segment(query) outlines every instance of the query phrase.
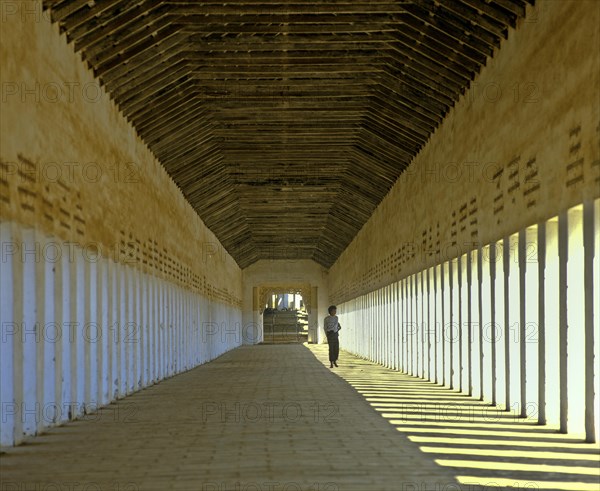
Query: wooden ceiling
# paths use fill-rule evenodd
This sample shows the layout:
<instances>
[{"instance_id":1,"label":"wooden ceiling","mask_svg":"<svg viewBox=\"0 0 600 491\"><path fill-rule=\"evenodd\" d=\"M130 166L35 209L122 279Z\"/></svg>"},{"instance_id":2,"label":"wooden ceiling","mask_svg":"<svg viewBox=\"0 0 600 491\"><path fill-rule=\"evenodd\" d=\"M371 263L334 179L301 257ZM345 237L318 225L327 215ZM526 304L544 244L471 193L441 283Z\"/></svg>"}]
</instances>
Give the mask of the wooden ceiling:
<instances>
[{"instance_id":1,"label":"wooden ceiling","mask_svg":"<svg viewBox=\"0 0 600 491\"><path fill-rule=\"evenodd\" d=\"M242 268L260 259L313 259L327 268L335 262L474 77L534 0L237 0L217 3L188 0L44 0L44 6L99 78L120 109L167 170L196 211Z\"/></svg>"}]
</instances>

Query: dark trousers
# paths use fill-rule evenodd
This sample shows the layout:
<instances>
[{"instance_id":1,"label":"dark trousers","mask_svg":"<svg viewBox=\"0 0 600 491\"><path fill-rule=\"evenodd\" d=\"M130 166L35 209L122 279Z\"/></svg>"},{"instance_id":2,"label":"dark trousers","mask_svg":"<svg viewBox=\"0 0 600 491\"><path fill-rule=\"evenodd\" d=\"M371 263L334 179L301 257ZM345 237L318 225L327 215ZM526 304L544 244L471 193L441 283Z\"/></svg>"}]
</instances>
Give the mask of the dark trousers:
<instances>
[{"instance_id":1,"label":"dark trousers","mask_svg":"<svg viewBox=\"0 0 600 491\"><path fill-rule=\"evenodd\" d=\"M329 350L329 362L336 362L338 358L339 354L339 336L338 332L333 332L327 331L326 333L328 342Z\"/></svg>"}]
</instances>

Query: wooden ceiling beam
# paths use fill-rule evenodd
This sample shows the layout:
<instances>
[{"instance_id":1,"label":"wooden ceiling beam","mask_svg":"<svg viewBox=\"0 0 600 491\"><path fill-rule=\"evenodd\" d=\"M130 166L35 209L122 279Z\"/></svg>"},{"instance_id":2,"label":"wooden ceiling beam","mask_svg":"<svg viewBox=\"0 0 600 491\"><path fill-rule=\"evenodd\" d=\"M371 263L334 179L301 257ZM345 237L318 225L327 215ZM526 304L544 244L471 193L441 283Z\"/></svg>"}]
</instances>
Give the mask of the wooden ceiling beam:
<instances>
[{"instance_id":1,"label":"wooden ceiling beam","mask_svg":"<svg viewBox=\"0 0 600 491\"><path fill-rule=\"evenodd\" d=\"M169 37L174 33L180 33L183 39L185 34L179 25L170 23L167 17L163 16L157 23L150 25L143 26L143 28L133 30L129 29L124 33L120 32L111 38L104 38L101 43L85 50L85 60L90 62L95 66L99 66L116 57L124 55L128 58L134 57L130 53L135 52L132 50L143 50L150 46L160 43Z\"/></svg>"},{"instance_id":2,"label":"wooden ceiling beam","mask_svg":"<svg viewBox=\"0 0 600 491\"><path fill-rule=\"evenodd\" d=\"M193 82L188 82L184 88L185 94L181 87L171 87L165 92L156 97L151 106L146 105L135 110L125 111L124 113L127 118L134 121L145 120L153 115L162 114L163 111L170 110L173 106L184 107L185 103L189 104L194 101L197 93Z\"/></svg>"},{"instance_id":3,"label":"wooden ceiling beam","mask_svg":"<svg viewBox=\"0 0 600 491\"><path fill-rule=\"evenodd\" d=\"M225 50L242 51L253 50L294 49L294 46L305 45L319 47L343 44L375 44L377 48L382 44L393 40L390 31L369 33L356 32L352 33L331 33L326 31L313 33L266 34L260 35L239 34L234 36L225 36L203 35L197 34L192 30L189 40L202 50Z\"/></svg>"},{"instance_id":4,"label":"wooden ceiling beam","mask_svg":"<svg viewBox=\"0 0 600 491\"><path fill-rule=\"evenodd\" d=\"M159 131L164 128L170 131L181 121L186 120L191 117L198 119L204 117L206 114L203 109L204 101L198 100L190 102L183 101L181 108L175 107L165 110L160 114L160 118L148 118L144 121L136 122L136 127L140 133L149 134L154 134L155 131Z\"/></svg>"},{"instance_id":5,"label":"wooden ceiling beam","mask_svg":"<svg viewBox=\"0 0 600 491\"><path fill-rule=\"evenodd\" d=\"M378 111L377 107L374 107L363 116L363 125L368 128L379 127L383 127L388 128L391 133L393 131L398 139L402 139L404 146L412 147L417 150L421 148L424 142L423 137L415 134L403 125L403 121L399 121L396 119L392 119L390 116L382 114Z\"/></svg>"},{"instance_id":6,"label":"wooden ceiling beam","mask_svg":"<svg viewBox=\"0 0 600 491\"><path fill-rule=\"evenodd\" d=\"M51 10L52 15L56 15L57 19L52 18L59 24L61 33L67 32L75 27L85 23L91 20L103 12L114 8L119 9L124 4L123 0L104 0L101 2L86 2L82 4L82 0L75 0L75 3L70 6L67 3L64 10L56 9ZM132 3L136 0L128 0L125 3ZM74 8L76 5L78 8Z\"/></svg>"},{"instance_id":7,"label":"wooden ceiling beam","mask_svg":"<svg viewBox=\"0 0 600 491\"><path fill-rule=\"evenodd\" d=\"M119 106L124 113L130 115L136 114L138 111L148 109L148 107L154 107L170 95L175 95L189 102L194 100L194 96L201 96L196 83L191 78L184 78L184 81L174 80L168 85L160 87L155 87L154 90L150 90L146 93L140 94L138 98L134 96L126 101L124 101Z\"/></svg>"},{"instance_id":8,"label":"wooden ceiling beam","mask_svg":"<svg viewBox=\"0 0 600 491\"><path fill-rule=\"evenodd\" d=\"M476 22L465 22L461 17L454 15L442 6L438 6L431 4L426 8L414 4L407 7L407 11L416 18L426 22L440 32L449 34L458 41L469 43L473 43L473 46L483 43L493 48L499 46L501 38L480 27Z\"/></svg>"},{"instance_id":9,"label":"wooden ceiling beam","mask_svg":"<svg viewBox=\"0 0 600 491\"><path fill-rule=\"evenodd\" d=\"M66 17L74 13L88 4L90 0L44 0L44 8L51 9L51 17L54 22L60 22Z\"/></svg>"},{"instance_id":10,"label":"wooden ceiling beam","mask_svg":"<svg viewBox=\"0 0 600 491\"><path fill-rule=\"evenodd\" d=\"M204 142L218 145L218 141L214 139L210 127L204 121L200 120L193 125L191 125L182 130L180 134L164 136L153 142L157 154L161 154L164 150L167 154L167 164L175 160L177 151L184 152L186 148L186 145L190 145L195 142ZM173 147L177 147L176 151Z\"/></svg>"},{"instance_id":11,"label":"wooden ceiling beam","mask_svg":"<svg viewBox=\"0 0 600 491\"><path fill-rule=\"evenodd\" d=\"M393 33L402 28L402 24L397 26L372 23L366 24L348 23L332 24L298 24L285 24L285 31L290 34L323 34L324 32L334 35L356 35ZM198 34L202 34L206 36L211 36L215 39L228 35L235 36L246 34L257 36L280 34L282 30L282 25L269 23L263 25L259 24L250 24L242 23L238 25L227 24L226 26L221 24L202 25L192 24L187 24L185 18L181 18L177 23L183 27L182 32L186 32L190 35Z\"/></svg>"},{"instance_id":12,"label":"wooden ceiling beam","mask_svg":"<svg viewBox=\"0 0 600 491\"><path fill-rule=\"evenodd\" d=\"M67 36L74 44L76 50L85 50L87 57L92 58L100 51L119 44L123 45L129 43L141 33L156 29L172 22L172 17L169 13L169 5L164 3L164 0L147 0L143 3L137 2L117 12L106 12L102 15L96 17L88 22L68 31Z\"/></svg>"},{"instance_id":13,"label":"wooden ceiling beam","mask_svg":"<svg viewBox=\"0 0 600 491\"><path fill-rule=\"evenodd\" d=\"M126 89L117 90L113 89L111 92L115 98L119 97L119 107L125 111L129 106L138 102L151 98L156 94L161 93L166 88L176 85L180 86L191 81L191 77L192 69L185 63L183 63L169 71L163 71L147 78L138 86L132 86Z\"/></svg>"},{"instance_id":14,"label":"wooden ceiling beam","mask_svg":"<svg viewBox=\"0 0 600 491\"><path fill-rule=\"evenodd\" d=\"M514 28L516 19L514 15L512 15L508 12L487 0L458 0L458 4L462 3L476 10L479 15L485 15L490 18L493 19L503 25Z\"/></svg>"},{"instance_id":15,"label":"wooden ceiling beam","mask_svg":"<svg viewBox=\"0 0 600 491\"><path fill-rule=\"evenodd\" d=\"M212 4L205 2L198 3L188 2L181 4L171 1L174 6L173 13L181 15L191 15L196 14L204 16L210 16L233 15L242 17L256 15L265 15L273 18L304 14L317 15L335 15L354 14L367 16L374 14L404 14L406 6L411 2L394 1L382 2L362 2L357 0L343 4L307 2L303 3L297 2L291 3L287 2L282 4L272 3L247 4L242 6L229 2L225 3L221 2Z\"/></svg>"},{"instance_id":16,"label":"wooden ceiling beam","mask_svg":"<svg viewBox=\"0 0 600 491\"><path fill-rule=\"evenodd\" d=\"M444 85L444 81L448 80L462 88L471 81L471 75L467 73L458 73L454 70L449 69L444 63L439 61L438 57L431 58L413 43L399 40L393 45L396 51L386 59L386 65L393 67L402 67L406 60L410 60L408 65L414 68L419 67L419 69L427 70L431 73L437 73L437 80L440 80L440 85Z\"/></svg>"},{"instance_id":17,"label":"wooden ceiling beam","mask_svg":"<svg viewBox=\"0 0 600 491\"><path fill-rule=\"evenodd\" d=\"M412 61L412 67L406 60L411 58L403 58L396 52L393 59L386 60L385 70L377 74L372 77L379 81L383 80L387 81L394 80L394 86L413 86L420 89L442 104L446 104L448 100L453 101L460 92L463 86L453 81L443 77L438 73L424 65Z\"/></svg>"},{"instance_id":18,"label":"wooden ceiling beam","mask_svg":"<svg viewBox=\"0 0 600 491\"><path fill-rule=\"evenodd\" d=\"M424 56L459 76L461 76L465 73L471 74L479 69L480 65L473 61L457 53L437 42L433 40L427 44L423 44L423 39L419 40L415 40L404 34L396 33L396 43L389 43L394 46L399 46L399 43L404 46L415 46L414 51L418 52L421 56ZM468 78L473 79L472 74Z\"/></svg>"},{"instance_id":19,"label":"wooden ceiling beam","mask_svg":"<svg viewBox=\"0 0 600 491\"><path fill-rule=\"evenodd\" d=\"M146 80L153 77L162 72L169 71L174 67L178 68L186 65L193 69L194 67L191 63L180 55L181 50L176 47L162 53L160 57L156 57L150 60L145 64L135 64L132 66L124 66L124 69L118 72L111 72L103 74L99 76L102 83L108 87L121 87L129 84L138 86Z\"/></svg>"},{"instance_id":20,"label":"wooden ceiling beam","mask_svg":"<svg viewBox=\"0 0 600 491\"><path fill-rule=\"evenodd\" d=\"M151 36L147 37L143 42L134 45L122 51L114 51L110 53L110 58L106 58L96 63L92 60L88 60L95 68L95 73L100 77L104 76L113 72L118 76L138 66L159 61L161 61L162 55L168 55L177 54L181 55L189 45L186 42L186 36L180 32L179 26L169 25L163 29L161 34L165 37Z\"/></svg>"},{"instance_id":21,"label":"wooden ceiling beam","mask_svg":"<svg viewBox=\"0 0 600 491\"><path fill-rule=\"evenodd\" d=\"M445 110L455 102L451 98L452 94L448 91L434 89L407 75L401 76L389 74L390 75L383 75L379 77L380 83L375 86L374 89L381 92L385 92L392 96L397 103L408 106L408 109L413 110L422 116L439 122L442 117Z\"/></svg>"},{"instance_id":22,"label":"wooden ceiling beam","mask_svg":"<svg viewBox=\"0 0 600 491\"><path fill-rule=\"evenodd\" d=\"M423 11L415 11L411 15L406 17L402 32L413 39L418 40L423 38L435 40L445 47L463 55L480 64L485 63L487 57L492 55L494 47L488 43L474 38L471 34L472 25L466 24L463 29L456 28L454 25L445 25L430 15L426 16Z\"/></svg>"},{"instance_id":23,"label":"wooden ceiling beam","mask_svg":"<svg viewBox=\"0 0 600 491\"><path fill-rule=\"evenodd\" d=\"M154 131L148 133L146 139L149 145L156 144L158 149L158 144L167 142L169 137L180 134L185 131L188 131L201 125L204 130L209 131L212 135L212 125L206 120L206 113L197 113L189 112L186 117L179 118L176 122L168 127L164 127L158 128ZM184 143L177 139L178 145Z\"/></svg>"},{"instance_id":24,"label":"wooden ceiling beam","mask_svg":"<svg viewBox=\"0 0 600 491\"><path fill-rule=\"evenodd\" d=\"M469 85L533 0L406 0L325 0L202 2L179 0L44 0L44 5L102 82L105 89L182 190L185 197L242 268L261 258L311 258L328 268L344 250Z\"/></svg>"},{"instance_id":25,"label":"wooden ceiling beam","mask_svg":"<svg viewBox=\"0 0 600 491\"><path fill-rule=\"evenodd\" d=\"M437 0L442 8L448 11L449 15L458 15L466 25L475 25L474 19L477 19L476 24L498 38L503 39L507 39L508 26L512 20L507 16L507 22L503 22L499 21L492 16L488 16L460 0Z\"/></svg>"}]
</instances>

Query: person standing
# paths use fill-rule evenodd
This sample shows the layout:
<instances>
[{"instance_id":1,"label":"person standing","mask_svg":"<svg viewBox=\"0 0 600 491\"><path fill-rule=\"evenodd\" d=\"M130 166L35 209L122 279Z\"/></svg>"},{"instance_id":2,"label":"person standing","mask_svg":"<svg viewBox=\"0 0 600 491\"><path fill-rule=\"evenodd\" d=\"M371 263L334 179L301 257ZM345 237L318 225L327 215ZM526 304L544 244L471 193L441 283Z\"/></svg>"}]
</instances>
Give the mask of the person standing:
<instances>
[{"instance_id":1,"label":"person standing","mask_svg":"<svg viewBox=\"0 0 600 491\"><path fill-rule=\"evenodd\" d=\"M327 337L329 349L329 354L330 367L331 369L334 365L338 368L337 361L339 354L339 331L341 328L336 314L337 310L336 306L333 305L328 308L329 315L324 318L324 329Z\"/></svg>"}]
</instances>

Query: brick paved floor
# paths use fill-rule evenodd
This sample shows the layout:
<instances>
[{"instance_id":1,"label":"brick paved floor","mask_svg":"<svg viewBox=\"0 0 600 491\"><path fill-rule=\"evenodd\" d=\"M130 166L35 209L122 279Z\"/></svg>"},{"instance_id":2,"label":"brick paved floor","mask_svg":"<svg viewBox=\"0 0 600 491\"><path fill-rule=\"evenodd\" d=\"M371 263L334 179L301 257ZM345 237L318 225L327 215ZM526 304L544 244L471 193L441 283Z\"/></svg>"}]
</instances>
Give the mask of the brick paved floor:
<instances>
[{"instance_id":1,"label":"brick paved floor","mask_svg":"<svg viewBox=\"0 0 600 491\"><path fill-rule=\"evenodd\" d=\"M534 413L531 420L520 418L515 414L503 411L460 393L423 380L396 372L347 354L342 354L341 366L332 370L346 381L384 418L411 441L418 444L423 457L433 458L437 464L453 472L457 484L449 484L441 488L424 488L439 491L480 488L490 491L495 489L600 490L600 446L596 444L584 444L581 437L559 434L555 427L536 425ZM326 346L311 347L320 359L327 359ZM422 488L405 487L416 491Z\"/></svg>"},{"instance_id":2,"label":"brick paved floor","mask_svg":"<svg viewBox=\"0 0 600 491\"><path fill-rule=\"evenodd\" d=\"M0 458L2 491L93 491L187 490L192 491L448 491L481 489L494 482L502 488L511 485L554 489L594 489L598 482L598 445L585 445L547 429L528 424L506 413L494 418L480 411L491 409L478 401L343 353L339 369L329 370L325 345L261 345L239 348L209 363L132 395L80 421L71 422L27 441L24 445L7 450Z\"/></svg>"}]
</instances>

